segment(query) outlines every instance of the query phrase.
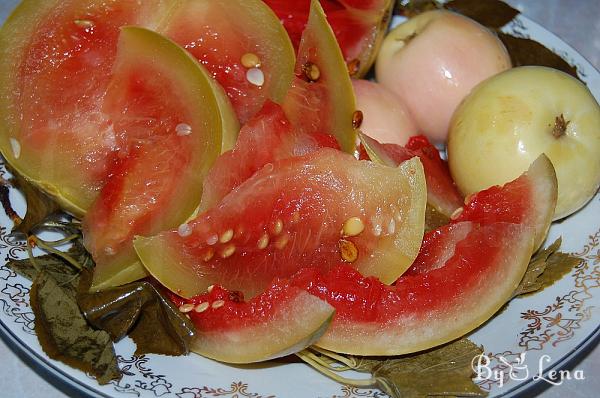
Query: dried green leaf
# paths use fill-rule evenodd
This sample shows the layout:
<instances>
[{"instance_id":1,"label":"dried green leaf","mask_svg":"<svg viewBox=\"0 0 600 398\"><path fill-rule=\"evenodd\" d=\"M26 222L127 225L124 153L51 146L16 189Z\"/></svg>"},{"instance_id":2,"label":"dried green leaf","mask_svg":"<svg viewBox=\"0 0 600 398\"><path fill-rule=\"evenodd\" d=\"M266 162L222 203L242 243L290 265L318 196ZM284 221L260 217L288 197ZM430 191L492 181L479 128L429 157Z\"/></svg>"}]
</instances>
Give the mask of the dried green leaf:
<instances>
[{"instance_id":1,"label":"dried green leaf","mask_svg":"<svg viewBox=\"0 0 600 398\"><path fill-rule=\"evenodd\" d=\"M19 260L11 259L6 264L18 274L32 281L36 278L39 270L43 270L51 275L61 284L74 282L78 283L77 275L79 274L79 270L74 267L62 257L55 254L49 254L40 256L33 259L28 258ZM82 266L93 267L93 262L89 254L85 249L80 241L76 240L71 248L66 253Z\"/></svg>"},{"instance_id":2,"label":"dried green leaf","mask_svg":"<svg viewBox=\"0 0 600 398\"><path fill-rule=\"evenodd\" d=\"M25 216L22 220L13 227L13 232L19 232L29 234L35 227L49 216L60 211L60 206L53 200L18 174L15 173L11 182L13 186L21 191L25 197L27 208Z\"/></svg>"},{"instance_id":3,"label":"dried green leaf","mask_svg":"<svg viewBox=\"0 0 600 398\"><path fill-rule=\"evenodd\" d=\"M410 18L427 11L443 8L440 2L433 0L409 0L407 1L398 1L395 8L394 13L396 15L401 15Z\"/></svg>"},{"instance_id":4,"label":"dried green leaf","mask_svg":"<svg viewBox=\"0 0 600 398\"><path fill-rule=\"evenodd\" d=\"M431 205L427 204L426 208L425 217L425 233L436 229L442 226L446 225L451 221L448 217L443 214L439 212Z\"/></svg>"},{"instance_id":5,"label":"dried green leaf","mask_svg":"<svg viewBox=\"0 0 600 398\"><path fill-rule=\"evenodd\" d=\"M398 357L387 358L371 357L361 357L338 354L320 349L310 348L297 354L300 358L319 371L340 382L358 387L375 386L394 398L412 398L434 396L487 396L486 392L482 391L472 380L474 373L472 366L472 360L483 353L483 349L464 337L463 339L425 351ZM372 379L347 379L337 374L348 369L371 374Z\"/></svg>"},{"instance_id":6,"label":"dried green leaf","mask_svg":"<svg viewBox=\"0 0 600 398\"><path fill-rule=\"evenodd\" d=\"M43 270L36 275L30 293L31 306L35 316L35 332L44 351L49 357L91 374L97 379L100 384L105 384L114 379L120 379L121 375L110 336L105 331L95 330L89 325L80 311L76 300L78 279L77 275L69 284L60 283L52 273ZM71 277L68 273L65 277Z\"/></svg>"},{"instance_id":7,"label":"dried green leaf","mask_svg":"<svg viewBox=\"0 0 600 398\"><path fill-rule=\"evenodd\" d=\"M473 19L483 25L491 29L498 29L510 22L520 13L520 12L501 0L453 0L443 4L446 9L459 13Z\"/></svg>"},{"instance_id":8,"label":"dried green leaf","mask_svg":"<svg viewBox=\"0 0 600 398\"><path fill-rule=\"evenodd\" d=\"M377 381L378 387L394 398L414 398L440 395L447 396L487 396L472 380L473 375L472 360L483 353L482 349L467 339L462 339L455 342L424 352L392 359L379 360L367 359L368 362L359 365L363 367L370 367L370 372Z\"/></svg>"},{"instance_id":9,"label":"dried green leaf","mask_svg":"<svg viewBox=\"0 0 600 398\"><path fill-rule=\"evenodd\" d=\"M531 260L523 278L512 296L514 297L540 291L554 283L568 273L581 262L581 259L558 251L563 240L559 238L551 245L545 249L541 249Z\"/></svg>"},{"instance_id":10,"label":"dried green leaf","mask_svg":"<svg viewBox=\"0 0 600 398\"><path fill-rule=\"evenodd\" d=\"M516 37L502 32L498 32L498 36L504 44L510 55L513 66L519 66L534 65L545 66L560 70L578 79L577 68L571 65L561 57L543 45L531 39Z\"/></svg>"},{"instance_id":11,"label":"dried green leaf","mask_svg":"<svg viewBox=\"0 0 600 398\"><path fill-rule=\"evenodd\" d=\"M91 276L87 277L88 289L81 291L78 298L79 305L89 322L96 327L107 331L116 342L127 334L133 339L137 346L136 355L151 353L170 355L183 355L188 353L190 344L195 332L193 324L168 299L164 297L156 286L147 281L136 282L98 292L88 293Z\"/></svg>"}]
</instances>

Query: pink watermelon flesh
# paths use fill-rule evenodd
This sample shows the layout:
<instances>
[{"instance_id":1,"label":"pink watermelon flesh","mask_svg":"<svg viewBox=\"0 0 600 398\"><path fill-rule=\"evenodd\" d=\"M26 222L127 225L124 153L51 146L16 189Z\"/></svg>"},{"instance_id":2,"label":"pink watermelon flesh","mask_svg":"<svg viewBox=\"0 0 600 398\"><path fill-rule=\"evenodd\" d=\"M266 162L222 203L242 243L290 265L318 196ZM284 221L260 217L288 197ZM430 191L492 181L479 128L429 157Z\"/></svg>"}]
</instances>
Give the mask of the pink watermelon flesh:
<instances>
[{"instance_id":1,"label":"pink watermelon flesh","mask_svg":"<svg viewBox=\"0 0 600 398\"><path fill-rule=\"evenodd\" d=\"M545 155L541 155L530 167L528 171L513 181L501 186L494 186L470 196L462 212L453 220L456 222L471 221L483 224L502 222L520 223L531 226L535 231L535 248L540 247L547 234L553 217L557 199L557 179L552 163Z\"/></svg>"},{"instance_id":2,"label":"pink watermelon flesh","mask_svg":"<svg viewBox=\"0 0 600 398\"><path fill-rule=\"evenodd\" d=\"M406 146L402 146L395 144L382 144L365 134L361 134L361 139L371 156L373 161L378 161L393 167L415 156L420 158L424 166L427 183L428 197L428 203L445 216L450 217L463 203L463 197L459 192L451 177L448 166L446 161L441 158L437 148L430 143L425 136L415 136L410 138Z\"/></svg>"},{"instance_id":3,"label":"pink watermelon flesh","mask_svg":"<svg viewBox=\"0 0 600 398\"><path fill-rule=\"evenodd\" d=\"M333 307L303 290L292 286L282 280L272 284L265 292L249 301L243 301L243 295L238 292L228 291L218 286L214 286L211 291L188 300L173 296L173 302L186 312L196 327L196 334L191 350L207 357L230 363L248 363L268 360L297 352L312 344L321 337L329 325L334 312Z\"/></svg>"},{"instance_id":4,"label":"pink watermelon flesh","mask_svg":"<svg viewBox=\"0 0 600 398\"><path fill-rule=\"evenodd\" d=\"M337 150L325 148L305 156L285 159L266 166L232 191L216 206L174 231L165 232L149 238L137 238L135 246L140 259L156 279L179 295L190 297L206 289L209 285L218 284L232 290L240 290L249 298L263 291L275 277L288 277L303 267L316 266L327 269L346 260L366 275L375 275L390 284L412 263L418 252L422 238L426 195L422 169L418 160L406 162L398 168L391 168L356 159ZM345 221L357 217L365 229L345 238L341 232ZM350 246L356 250L355 257L348 256L342 249Z\"/></svg>"},{"instance_id":5,"label":"pink watermelon flesh","mask_svg":"<svg viewBox=\"0 0 600 398\"><path fill-rule=\"evenodd\" d=\"M214 164L204 182L202 201L200 208L202 211L212 208L236 187L245 181L264 166L269 163L295 156L301 156L315 151L324 147L339 148L333 137L318 133L306 134L296 131L290 123L279 105L268 100L261 111L247 123L241 129L234 149L221 155Z\"/></svg>"},{"instance_id":6,"label":"pink watermelon flesh","mask_svg":"<svg viewBox=\"0 0 600 398\"><path fill-rule=\"evenodd\" d=\"M386 286L376 279L361 276L357 271L345 266L336 267L328 273L315 269L302 270L293 279L293 284L330 303L337 310L333 322L325 335L317 342L318 346L334 351L358 355L399 355L418 351L433 347L463 336L487 320L508 301L522 278L532 253L533 233L531 228L517 224L497 223L480 227L470 222L445 228L441 233L430 235L430 242L423 248L437 252L433 259L424 259L428 252L421 252L415 263L433 261L432 266L421 266L409 274L399 278L393 286ZM454 246L444 248L450 241ZM443 265L435 264L446 259ZM438 255L447 250L446 255ZM458 234L457 238L448 236Z\"/></svg>"}]
</instances>

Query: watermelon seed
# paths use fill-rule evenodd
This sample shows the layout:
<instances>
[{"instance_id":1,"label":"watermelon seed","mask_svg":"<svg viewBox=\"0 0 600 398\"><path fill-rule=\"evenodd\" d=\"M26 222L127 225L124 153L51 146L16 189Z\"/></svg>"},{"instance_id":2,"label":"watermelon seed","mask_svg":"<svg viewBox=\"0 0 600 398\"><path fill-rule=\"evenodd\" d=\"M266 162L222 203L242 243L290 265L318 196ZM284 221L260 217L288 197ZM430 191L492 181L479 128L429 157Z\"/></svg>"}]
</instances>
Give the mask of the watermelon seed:
<instances>
[{"instance_id":1,"label":"watermelon seed","mask_svg":"<svg viewBox=\"0 0 600 398\"><path fill-rule=\"evenodd\" d=\"M265 78L264 74L261 69L257 68L252 68L247 70L246 75L246 79L252 84L259 87L263 86L264 82L265 82Z\"/></svg>"},{"instance_id":2,"label":"watermelon seed","mask_svg":"<svg viewBox=\"0 0 600 398\"><path fill-rule=\"evenodd\" d=\"M356 261L358 257L358 250L354 243L348 240L340 239L338 244L340 255L343 261L347 262L352 263Z\"/></svg>"},{"instance_id":3,"label":"watermelon seed","mask_svg":"<svg viewBox=\"0 0 600 398\"><path fill-rule=\"evenodd\" d=\"M358 217L351 217L344 222L342 228L342 236L349 237L356 236L363 232L365 227L363 221Z\"/></svg>"},{"instance_id":4,"label":"watermelon seed","mask_svg":"<svg viewBox=\"0 0 600 398\"><path fill-rule=\"evenodd\" d=\"M261 61L259 57L256 54L252 53L245 53L241 58L241 64L246 68L257 68L261 66Z\"/></svg>"},{"instance_id":5,"label":"watermelon seed","mask_svg":"<svg viewBox=\"0 0 600 398\"><path fill-rule=\"evenodd\" d=\"M207 310L209 307L210 306L208 302L204 302L199 304L194 307L194 311L198 313L201 313Z\"/></svg>"},{"instance_id":6,"label":"watermelon seed","mask_svg":"<svg viewBox=\"0 0 600 398\"><path fill-rule=\"evenodd\" d=\"M396 224L395 219L392 218L390 221L390 223L388 225L388 232L390 235L394 234L396 228Z\"/></svg>"},{"instance_id":7,"label":"watermelon seed","mask_svg":"<svg viewBox=\"0 0 600 398\"><path fill-rule=\"evenodd\" d=\"M450 218L452 219L450 220L455 220L463 213L464 209L463 207L459 207L453 212Z\"/></svg>"},{"instance_id":8,"label":"watermelon seed","mask_svg":"<svg viewBox=\"0 0 600 398\"><path fill-rule=\"evenodd\" d=\"M178 136L186 136L191 134L192 132L192 128L190 125L183 123L181 123L177 125L175 129Z\"/></svg>"},{"instance_id":9,"label":"watermelon seed","mask_svg":"<svg viewBox=\"0 0 600 398\"><path fill-rule=\"evenodd\" d=\"M351 77L355 76L358 72L360 68L360 60L358 59L354 59L347 63L347 65L348 71Z\"/></svg>"},{"instance_id":10,"label":"watermelon seed","mask_svg":"<svg viewBox=\"0 0 600 398\"><path fill-rule=\"evenodd\" d=\"M222 243L227 243L232 240L232 239L234 235L234 231L231 229L226 230L221 236L219 240Z\"/></svg>"},{"instance_id":11,"label":"watermelon seed","mask_svg":"<svg viewBox=\"0 0 600 398\"><path fill-rule=\"evenodd\" d=\"M186 237L191 235L192 234L192 230L190 226L186 223L184 223L179 226L177 231L179 236L182 237Z\"/></svg>"},{"instance_id":12,"label":"watermelon seed","mask_svg":"<svg viewBox=\"0 0 600 398\"><path fill-rule=\"evenodd\" d=\"M302 70L304 74L305 77L311 82L315 82L319 80L320 76L320 71L318 67L314 64L311 62L307 62L302 66Z\"/></svg>"},{"instance_id":13,"label":"watermelon seed","mask_svg":"<svg viewBox=\"0 0 600 398\"><path fill-rule=\"evenodd\" d=\"M92 21L88 20L84 20L76 19L78 20L74 20L74 24L79 27L84 28L90 28L94 26L94 24Z\"/></svg>"},{"instance_id":14,"label":"watermelon seed","mask_svg":"<svg viewBox=\"0 0 600 398\"><path fill-rule=\"evenodd\" d=\"M204 262L208 262L213 258L214 254L214 249L210 248L208 248L204 254L204 255L202 258L202 259Z\"/></svg>"},{"instance_id":15,"label":"watermelon seed","mask_svg":"<svg viewBox=\"0 0 600 398\"><path fill-rule=\"evenodd\" d=\"M211 293L214 288L214 285L210 285L209 287L208 285L207 292L210 293Z\"/></svg>"},{"instance_id":16,"label":"watermelon seed","mask_svg":"<svg viewBox=\"0 0 600 398\"><path fill-rule=\"evenodd\" d=\"M21 146L18 140L14 138L10 138L10 143L14 158L17 159L20 157L21 151Z\"/></svg>"},{"instance_id":17,"label":"watermelon seed","mask_svg":"<svg viewBox=\"0 0 600 398\"><path fill-rule=\"evenodd\" d=\"M230 244L231 245L228 245L222 250L220 254L223 259L227 258L231 256L235 253L236 249L234 245Z\"/></svg>"},{"instance_id":18,"label":"watermelon seed","mask_svg":"<svg viewBox=\"0 0 600 398\"><path fill-rule=\"evenodd\" d=\"M352 125L354 129L357 129L361 127L363 120L363 112L359 110L357 110L353 113L352 120Z\"/></svg>"},{"instance_id":19,"label":"watermelon seed","mask_svg":"<svg viewBox=\"0 0 600 398\"><path fill-rule=\"evenodd\" d=\"M278 235L283 231L283 222L281 219L277 219L273 226L272 230L273 234Z\"/></svg>"},{"instance_id":20,"label":"watermelon seed","mask_svg":"<svg viewBox=\"0 0 600 398\"><path fill-rule=\"evenodd\" d=\"M472 199L474 195L475 194L471 194L467 195L464 199L464 203L465 205L469 203Z\"/></svg>"},{"instance_id":21,"label":"watermelon seed","mask_svg":"<svg viewBox=\"0 0 600 398\"><path fill-rule=\"evenodd\" d=\"M193 310L194 308L194 304L189 303L185 303L179 307L179 311L183 313L187 313Z\"/></svg>"},{"instance_id":22,"label":"watermelon seed","mask_svg":"<svg viewBox=\"0 0 600 398\"><path fill-rule=\"evenodd\" d=\"M216 300L218 301L214 301L211 306L212 306L213 309L216 309L221 307L226 303L222 300Z\"/></svg>"},{"instance_id":23,"label":"watermelon seed","mask_svg":"<svg viewBox=\"0 0 600 398\"><path fill-rule=\"evenodd\" d=\"M289 237L286 233L285 235L282 235L275 243L276 248L280 250L281 250L286 246L289 241Z\"/></svg>"},{"instance_id":24,"label":"watermelon seed","mask_svg":"<svg viewBox=\"0 0 600 398\"><path fill-rule=\"evenodd\" d=\"M217 243L219 239L219 238L215 233L207 238L206 243L209 245L213 245Z\"/></svg>"},{"instance_id":25,"label":"watermelon seed","mask_svg":"<svg viewBox=\"0 0 600 398\"><path fill-rule=\"evenodd\" d=\"M258 249L264 249L268 246L269 242L269 235L265 232L258 241L257 245Z\"/></svg>"},{"instance_id":26,"label":"watermelon seed","mask_svg":"<svg viewBox=\"0 0 600 398\"><path fill-rule=\"evenodd\" d=\"M381 235L383 231L383 229L381 225L377 223L374 223L373 228L373 235L377 237Z\"/></svg>"},{"instance_id":27,"label":"watermelon seed","mask_svg":"<svg viewBox=\"0 0 600 398\"><path fill-rule=\"evenodd\" d=\"M115 249L110 246L106 246L104 249L104 253L109 256L112 256L116 254Z\"/></svg>"}]
</instances>

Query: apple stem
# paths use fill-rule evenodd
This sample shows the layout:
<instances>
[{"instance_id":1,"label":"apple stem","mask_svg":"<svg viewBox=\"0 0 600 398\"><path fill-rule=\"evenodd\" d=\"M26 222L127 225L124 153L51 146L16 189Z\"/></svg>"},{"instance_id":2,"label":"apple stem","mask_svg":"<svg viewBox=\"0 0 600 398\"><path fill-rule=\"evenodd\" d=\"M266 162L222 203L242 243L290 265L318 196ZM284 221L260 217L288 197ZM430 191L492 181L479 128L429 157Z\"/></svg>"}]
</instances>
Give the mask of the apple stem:
<instances>
[{"instance_id":1,"label":"apple stem","mask_svg":"<svg viewBox=\"0 0 600 398\"><path fill-rule=\"evenodd\" d=\"M554 126L552 130L552 135L557 139L561 137L566 134L566 130L570 122L571 121L566 121L563 114L560 114L562 115L556 117L555 120Z\"/></svg>"}]
</instances>

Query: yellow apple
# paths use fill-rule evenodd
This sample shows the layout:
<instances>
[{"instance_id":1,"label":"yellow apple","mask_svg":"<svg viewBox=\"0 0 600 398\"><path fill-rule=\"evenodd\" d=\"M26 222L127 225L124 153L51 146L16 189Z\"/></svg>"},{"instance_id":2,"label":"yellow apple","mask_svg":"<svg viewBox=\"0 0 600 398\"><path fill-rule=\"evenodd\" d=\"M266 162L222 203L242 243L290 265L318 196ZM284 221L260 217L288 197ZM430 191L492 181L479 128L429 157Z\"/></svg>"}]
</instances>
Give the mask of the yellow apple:
<instances>
[{"instance_id":1,"label":"yellow apple","mask_svg":"<svg viewBox=\"0 0 600 398\"><path fill-rule=\"evenodd\" d=\"M397 95L407 107L420 132L425 135L434 143L443 144L446 138L449 124L452 114L461 101L470 91L476 85L487 78L511 67L511 61L506 49L500 40L486 28L475 21L464 16L449 11L437 10L423 13L399 25L386 36L376 61L376 80Z\"/></svg>"},{"instance_id":2,"label":"yellow apple","mask_svg":"<svg viewBox=\"0 0 600 398\"><path fill-rule=\"evenodd\" d=\"M462 193L468 195L491 186L508 182L519 176L540 154L545 153L551 160L556 170L558 182L558 198L554 219L562 218L578 210L594 196L600 185L600 105L584 84L567 74L554 69L538 66L512 68L479 84L461 104L454 114L450 127L447 150L451 173Z\"/></svg>"}]
</instances>

